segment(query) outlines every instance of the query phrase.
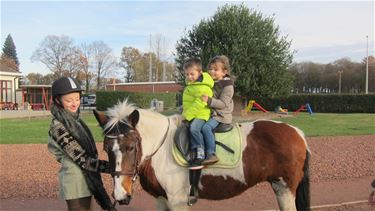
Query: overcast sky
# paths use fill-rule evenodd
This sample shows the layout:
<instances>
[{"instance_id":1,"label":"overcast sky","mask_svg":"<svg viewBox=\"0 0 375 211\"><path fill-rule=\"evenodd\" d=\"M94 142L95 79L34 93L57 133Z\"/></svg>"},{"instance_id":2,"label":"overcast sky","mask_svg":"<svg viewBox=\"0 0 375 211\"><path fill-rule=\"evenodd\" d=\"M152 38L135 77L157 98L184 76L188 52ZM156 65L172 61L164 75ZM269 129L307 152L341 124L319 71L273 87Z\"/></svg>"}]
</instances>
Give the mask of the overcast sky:
<instances>
[{"instance_id":1,"label":"overcast sky","mask_svg":"<svg viewBox=\"0 0 375 211\"><path fill-rule=\"evenodd\" d=\"M24 75L33 72L45 74L49 72L43 64L38 62L31 62L30 57L41 41L48 35L65 35L74 39L76 45L83 43L90 43L96 40L102 40L114 50L115 56L119 57L122 47L131 46L144 51L149 51L149 34L163 34L166 38L170 56L173 53L176 42L184 33L185 29L190 29L202 19L210 17L214 14L218 7L228 3L224 1L72 1L8 1L1 0L1 44L3 44L7 35L11 34L16 46L19 60L21 64L20 69ZM245 1L244 4L251 8L259 11L268 16L274 15L276 24L280 26L281 36L288 36L292 41L292 50L296 50L294 57L294 62L309 61L324 63L329 63L341 58L347 57L354 61L360 61L366 57L366 35L369 35L369 54L374 56L374 1ZM231 4L241 4L232 0Z\"/></svg>"}]
</instances>

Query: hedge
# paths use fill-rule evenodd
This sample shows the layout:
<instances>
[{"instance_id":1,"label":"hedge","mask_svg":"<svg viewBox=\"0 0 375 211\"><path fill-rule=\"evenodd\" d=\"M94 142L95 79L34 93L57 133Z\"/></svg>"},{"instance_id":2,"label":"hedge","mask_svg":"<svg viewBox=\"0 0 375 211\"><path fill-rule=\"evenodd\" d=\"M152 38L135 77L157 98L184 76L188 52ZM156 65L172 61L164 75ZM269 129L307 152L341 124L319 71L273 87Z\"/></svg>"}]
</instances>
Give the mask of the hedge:
<instances>
[{"instance_id":1,"label":"hedge","mask_svg":"<svg viewBox=\"0 0 375 211\"><path fill-rule=\"evenodd\" d=\"M98 110L103 111L108 108L112 107L120 101L122 101L128 98L129 102L134 103L137 107L142 108L150 108L150 106L152 99L156 99L164 102L164 108L176 108L176 93L134 93L122 91L97 91L96 94L97 99L96 102Z\"/></svg>"},{"instance_id":2,"label":"hedge","mask_svg":"<svg viewBox=\"0 0 375 211\"><path fill-rule=\"evenodd\" d=\"M281 97L275 98L255 98L254 100L263 107L267 110L274 111L277 106L281 106L282 108L286 108L290 111L296 111L302 105L309 103L312 108L313 112L332 113L375 113L375 95L373 94L368 95L360 94L340 94L309 94L311 95L303 94L293 95L285 98Z\"/></svg>"}]
</instances>

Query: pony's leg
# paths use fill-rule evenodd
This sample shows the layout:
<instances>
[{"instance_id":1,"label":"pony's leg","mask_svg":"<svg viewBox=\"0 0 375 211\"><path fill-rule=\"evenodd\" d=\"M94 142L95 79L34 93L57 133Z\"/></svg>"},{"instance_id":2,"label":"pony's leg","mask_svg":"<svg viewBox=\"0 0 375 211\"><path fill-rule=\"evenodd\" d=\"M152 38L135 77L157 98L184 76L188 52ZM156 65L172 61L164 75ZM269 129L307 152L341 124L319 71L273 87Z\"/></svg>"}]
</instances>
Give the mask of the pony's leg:
<instances>
[{"instance_id":1,"label":"pony's leg","mask_svg":"<svg viewBox=\"0 0 375 211\"><path fill-rule=\"evenodd\" d=\"M173 194L169 194L167 193L169 205L171 211L189 211L190 209L190 208L187 203L188 199L188 193L186 190L180 189L182 190L178 191Z\"/></svg>"},{"instance_id":2,"label":"pony's leg","mask_svg":"<svg viewBox=\"0 0 375 211\"><path fill-rule=\"evenodd\" d=\"M282 177L281 177L277 180L275 180L271 182L272 189L273 189L276 195L278 204L281 211L289 211L296 210L295 201L295 197L285 181L284 181Z\"/></svg>"},{"instance_id":3,"label":"pony's leg","mask_svg":"<svg viewBox=\"0 0 375 211\"><path fill-rule=\"evenodd\" d=\"M168 200L165 198L161 196L157 198L156 201L156 210L159 211L170 211L168 204Z\"/></svg>"}]
</instances>

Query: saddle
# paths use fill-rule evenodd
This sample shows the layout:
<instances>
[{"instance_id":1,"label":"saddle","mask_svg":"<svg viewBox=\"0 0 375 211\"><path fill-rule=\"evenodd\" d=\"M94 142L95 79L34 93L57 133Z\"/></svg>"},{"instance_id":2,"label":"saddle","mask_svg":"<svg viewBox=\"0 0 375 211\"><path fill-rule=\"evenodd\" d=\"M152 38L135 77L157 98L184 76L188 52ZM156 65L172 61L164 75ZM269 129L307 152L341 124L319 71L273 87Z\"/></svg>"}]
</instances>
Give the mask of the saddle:
<instances>
[{"instance_id":1,"label":"saddle","mask_svg":"<svg viewBox=\"0 0 375 211\"><path fill-rule=\"evenodd\" d=\"M231 168L236 166L242 155L241 142L242 142L241 133L238 124L224 124L220 123L214 130L215 136L216 150L216 154L220 159L218 163L208 166L211 167ZM188 166L188 162L195 156L189 151L189 137L189 123L183 122L177 130L174 137L173 155L177 163L182 166Z\"/></svg>"}]
</instances>

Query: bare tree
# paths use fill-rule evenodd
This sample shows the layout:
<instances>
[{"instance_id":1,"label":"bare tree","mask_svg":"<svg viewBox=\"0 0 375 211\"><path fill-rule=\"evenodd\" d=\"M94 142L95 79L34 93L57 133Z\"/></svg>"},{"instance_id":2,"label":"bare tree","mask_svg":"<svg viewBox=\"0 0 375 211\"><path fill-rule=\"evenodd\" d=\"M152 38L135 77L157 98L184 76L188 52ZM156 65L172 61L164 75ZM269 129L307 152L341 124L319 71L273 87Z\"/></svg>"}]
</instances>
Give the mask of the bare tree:
<instances>
[{"instance_id":1,"label":"bare tree","mask_svg":"<svg viewBox=\"0 0 375 211\"><path fill-rule=\"evenodd\" d=\"M76 47L69 48L70 52L67 56L67 61L65 69L66 75L71 76L76 78L80 75L79 72L83 69L84 65L85 65L83 60L81 59L82 55L82 53L80 49Z\"/></svg>"},{"instance_id":2,"label":"bare tree","mask_svg":"<svg viewBox=\"0 0 375 211\"><path fill-rule=\"evenodd\" d=\"M162 35L160 34L156 34L154 37L153 44L153 48L156 55L155 65L156 69L155 75L155 79L156 83L158 81L159 69L160 59L162 52L162 42L161 44L162 39Z\"/></svg>"},{"instance_id":3,"label":"bare tree","mask_svg":"<svg viewBox=\"0 0 375 211\"><path fill-rule=\"evenodd\" d=\"M101 83L101 79L106 77L110 72L112 70L116 67L117 63L115 58L113 54L113 50L106 44L102 41L96 41L91 44L92 59L93 69L95 70L97 79L97 87L98 91L100 89L102 85Z\"/></svg>"},{"instance_id":4,"label":"bare tree","mask_svg":"<svg viewBox=\"0 0 375 211\"><path fill-rule=\"evenodd\" d=\"M43 75L39 73L30 73L25 77L26 79L26 84L31 85L43 84L41 83L43 76Z\"/></svg>"},{"instance_id":5,"label":"bare tree","mask_svg":"<svg viewBox=\"0 0 375 211\"><path fill-rule=\"evenodd\" d=\"M89 63L92 61L92 52L91 45L89 45L85 43L83 43L80 48L81 52L81 54L80 59L82 64L81 75L82 80L84 81L85 87L86 92L88 93L90 89L90 85L92 80L93 79L95 74L91 71L90 72L90 67L93 66Z\"/></svg>"},{"instance_id":6,"label":"bare tree","mask_svg":"<svg viewBox=\"0 0 375 211\"><path fill-rule=\"evenodd\" d=\"M56 78L68 75L73 77L75 73L79 68L79 61L77 64L78 52L74 46L73 39L67 36L61 35L63 36L49 35L39 44L39 46L33 53L31 59L33 61L39 61L46 65L49 70L54 73Z\"/></svg>"},{"instance_id":7,"label":"bare tree","mask_svg":"<svg viewBox=\"0 0 375 211\"><path fill-rule=\"evenodd\" d=\"M15 60L10 58L7 56L3 54L2 54L0 58L0 62L1 64L6 66L17 71L18 71L18 66L15 61Z\"/></svg>"},{"instance_id":8,"label":"bare tree","mask_svg":"<svg viewBox=\"0 0 375 211\"><path fill-rule=\"evenodd\" d=\"M123 47L120 60L120 67L124 68L125 72L125 82L132 82L135 80L136 76L136 72L135 70L137 63L140 63L140 61L142 58L142 56L139 50L135 48L131 47Z\"/></svg>"}]
</instances>

